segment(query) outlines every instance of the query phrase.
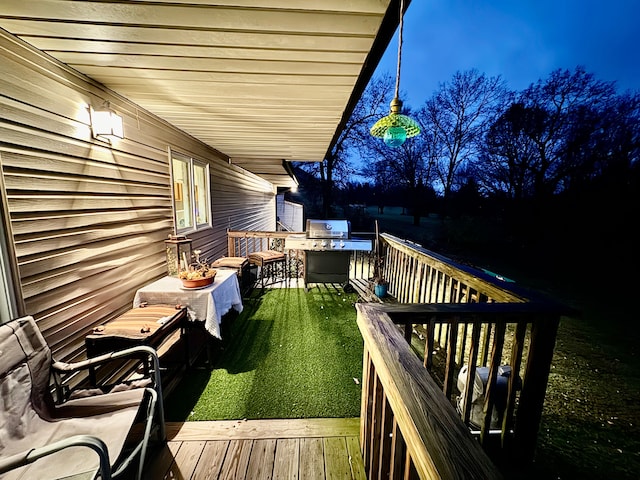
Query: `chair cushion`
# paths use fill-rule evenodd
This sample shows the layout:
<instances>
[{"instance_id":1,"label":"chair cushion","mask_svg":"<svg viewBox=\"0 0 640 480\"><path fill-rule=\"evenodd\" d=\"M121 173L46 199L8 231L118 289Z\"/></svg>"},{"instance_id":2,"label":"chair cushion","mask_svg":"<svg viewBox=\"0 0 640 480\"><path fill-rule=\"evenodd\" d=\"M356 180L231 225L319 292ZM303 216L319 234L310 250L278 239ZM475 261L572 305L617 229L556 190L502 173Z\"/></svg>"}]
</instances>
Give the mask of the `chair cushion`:
<instances>
[{"instance_id":1,"label":"chair cushion","mask_svg":"<svg viewBox=\"0 0 640 480\"><path fill-rule=\"evenodd\" d=\"M249 261L257 265L263 265L267 263L278 261L285 261L285 256L283 252L272 250L267 250L265 251L254 252L249 255Z\"/></svg>"},{"instance_id":2,"label":"chair cushion","mask_svg":"<svg viewBox=\"0 0 640 480\"><path fill-rule=\"evenodd\" d=\"M248 264L249 260L245 257L221 257L212 263L211 267L217 268L221 267L236 268L240 269L244 267Z\"/></svg>"}]
</instances>

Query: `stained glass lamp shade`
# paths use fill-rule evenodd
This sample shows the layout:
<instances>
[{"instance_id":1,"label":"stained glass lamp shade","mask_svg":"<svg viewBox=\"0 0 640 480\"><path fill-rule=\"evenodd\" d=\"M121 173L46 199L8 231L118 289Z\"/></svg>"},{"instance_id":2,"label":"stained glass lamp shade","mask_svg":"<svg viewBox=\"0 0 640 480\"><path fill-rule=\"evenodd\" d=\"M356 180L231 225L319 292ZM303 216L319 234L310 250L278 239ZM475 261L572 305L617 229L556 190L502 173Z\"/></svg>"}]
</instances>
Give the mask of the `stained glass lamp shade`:
<instances>
[{"instance_id":1,"label":"stained glass lamp shade","mask_svg":"<svg viewBox=\"0 0 640 480\"><path fill-rule=\"evenodd\" d=\"M402 145L406 139L416 136L421 132L420 128L416 121L409 117L400 113L402 107L402 103L398 98L394 98L391 103L391 110L389 114L379 120L371 127L370 132L371 136L382 138L387 145L391 147L397 147Z\"/></svg>"},{"instance_id":2,"label":"stained glass lamp shade","mask_svg":"<svg viewBox=\"0 0 640 480\"><path fill-rule=\"evenodd\" d=\"M402 41L403 23L404 1L400 0L400 13L396 80L394 97L390 105L390 113L376 122L370 129L370 134L375 137L382 138L388 147L400 147L407 139L418 135L421 131L419 125L414 120L407 116L400 113L402 109L402 102L399 98L399 93Z\"/></svg>"}]
</instances>

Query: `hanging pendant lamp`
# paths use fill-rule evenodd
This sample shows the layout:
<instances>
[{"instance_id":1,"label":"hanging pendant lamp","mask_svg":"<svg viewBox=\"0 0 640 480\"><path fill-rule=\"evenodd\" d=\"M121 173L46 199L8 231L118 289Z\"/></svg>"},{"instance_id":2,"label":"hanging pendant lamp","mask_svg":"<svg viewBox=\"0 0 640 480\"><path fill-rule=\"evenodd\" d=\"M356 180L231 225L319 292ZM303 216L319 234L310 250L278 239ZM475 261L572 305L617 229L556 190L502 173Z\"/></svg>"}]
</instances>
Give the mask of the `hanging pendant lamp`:
<instances>
[{"instance_id":1,"label":"hanging pendant lamp","mask_svg":"<svg viewBox=\"0 0 640 480\"><path fill-rule=\"evenodd\" d=\"M416 136L421 132L420 128L416 121L409 117L400 113L402 109L402 102L399 98L399 93L403 25L404 0L400 0L400 10L396 80L394 97L390 104L390 113L376 122L370 129L370 134L375 137L382 138L386 145L390 147L399 147L409 138Z\"/></svg>"}]
</instances>

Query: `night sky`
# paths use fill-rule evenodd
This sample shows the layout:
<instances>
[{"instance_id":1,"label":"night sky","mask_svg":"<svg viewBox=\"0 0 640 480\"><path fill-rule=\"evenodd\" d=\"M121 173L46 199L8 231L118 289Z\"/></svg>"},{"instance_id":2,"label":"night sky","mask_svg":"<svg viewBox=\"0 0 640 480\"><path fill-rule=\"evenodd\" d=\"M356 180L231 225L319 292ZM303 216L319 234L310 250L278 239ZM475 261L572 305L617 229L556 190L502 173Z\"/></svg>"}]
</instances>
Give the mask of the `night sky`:
<instances>
[{"instance_id":1,"label":"night sky","mask_svg":"<svg viewBox=\"0 0 640 480\"><path fill-rule=\"evenodd\" d=\"M579 64L599 80L615 81L619 93L628 90L640 92L640 0L412 0L404 18L400 95L407 106L418 108L431 96L441 83L448 82L456 71L464 71L474 68L490 77L500 75L511 89L521 90L540 79L546 79L552 71L559 68L572 70ZM385 72L395 76L398 44L396 32L376 72Z\"/></svg>"}]
</instances>

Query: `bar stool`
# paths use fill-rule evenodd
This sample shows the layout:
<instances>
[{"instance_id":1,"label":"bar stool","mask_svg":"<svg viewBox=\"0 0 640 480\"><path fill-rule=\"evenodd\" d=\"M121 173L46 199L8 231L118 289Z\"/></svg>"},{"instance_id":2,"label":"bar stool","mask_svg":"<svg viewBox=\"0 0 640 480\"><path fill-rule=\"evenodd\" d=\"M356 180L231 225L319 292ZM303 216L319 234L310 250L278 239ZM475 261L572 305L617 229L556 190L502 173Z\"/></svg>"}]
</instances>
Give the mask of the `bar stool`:
<instances>
[{"instance_id":1,"label":"bar stool","mask_svg":"<svg viewBox=\"0 0 640 480\"><path fill-rule=\"evenodd\" d=\"M222 257L213 262L210 266L213 268L234 269L237 274L239 283L243 294L249 291L251 284L251 277L249 269L249 259L245 257L237 257Z\"/></svg>"},{"instance_id":2,"label":"bar stool","mask_svg":"<svg viewBox=\"0 0 640 480\"><path fill-rule=\"evenodd\" d=\"M274 282L278 279L278 272L280 272L282 281L287 280L286 257L285 253L274 250L267 250L255 252L249 254L249 263L258 267L259 269L259 278L263 289L265 286L265 278L267 278Z\"/></svg>"}]
</instances>

